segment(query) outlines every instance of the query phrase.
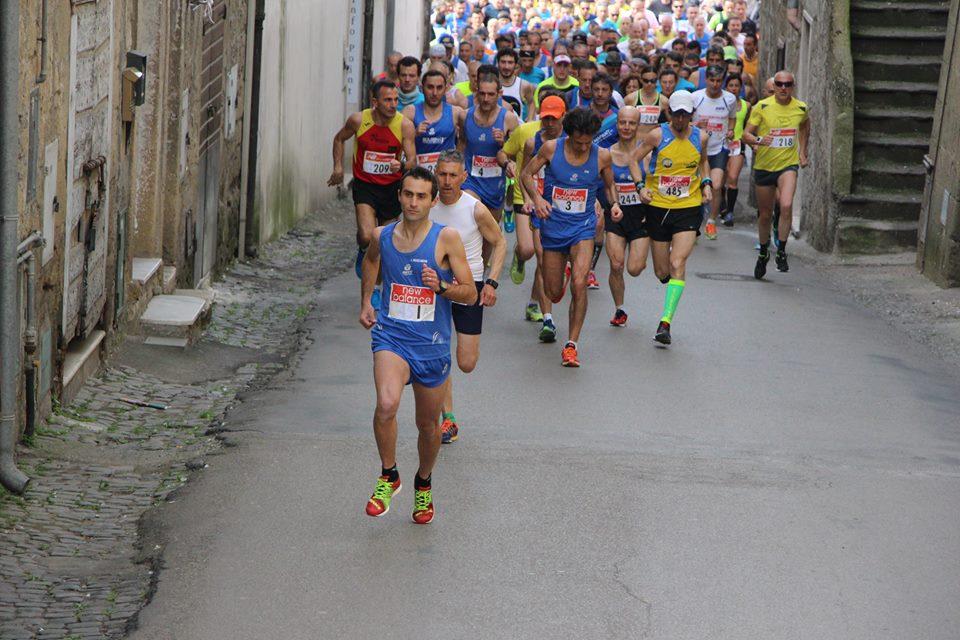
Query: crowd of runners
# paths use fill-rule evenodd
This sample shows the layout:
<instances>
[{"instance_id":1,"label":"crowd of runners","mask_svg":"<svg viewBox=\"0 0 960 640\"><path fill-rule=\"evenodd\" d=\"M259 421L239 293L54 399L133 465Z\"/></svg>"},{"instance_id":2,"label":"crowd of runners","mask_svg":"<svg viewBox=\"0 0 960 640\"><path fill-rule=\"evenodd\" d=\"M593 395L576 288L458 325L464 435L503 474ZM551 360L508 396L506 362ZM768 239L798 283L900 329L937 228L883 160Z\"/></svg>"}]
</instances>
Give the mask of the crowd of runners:
<instances>
[{"instance_id":1,"label":"crowd of runners","mask_svg":"<svg viewBox=\"0 0 960 640\"><path fill-rule=\"evenodd\" d=\"M560 354L563 367L581 367L579 340L588 306L588 290L601 288L594 269L606 249L614 311L609 324L622 328L627 322L624 272L637 278L651 259L655 276L666 287L664 305L653 338L658 347L671 345L674 315L685 288L686 264L700 236L716 240L719 225L733 227L741 170L749 161L758 204L758 244L753 277L765 278L773 235L777 271L788 272L787 250L798 169L807 165L808 106L794 97L794 76L784 70L765 80L758 78L760 34L746 0L711 0L555 2L527 0L460 0L437 3L432 17L435 38L425 58L390 52L383 73L370 88L370 108L351 115L334 139L332 186L344 183L344 144L353 138L352 190L357 222L357 275L361 280L361 324L371 330L377 400L373 426L383 469L365 509L370 516L384 515L401 486L396 464L397 412L404 386L413 384L420 464L414 479L414 521L424 525L435 517L430 476L441 445L459 438L450 376L452 332L456 332L456 365L467 374L477 366L484 309L495 305L504 267L515 285L530 281L530 295L522 316L537 326L536 339L547 344L558 340L553 308L570 291L566 336Z\"/></svg>"}]
</instances>

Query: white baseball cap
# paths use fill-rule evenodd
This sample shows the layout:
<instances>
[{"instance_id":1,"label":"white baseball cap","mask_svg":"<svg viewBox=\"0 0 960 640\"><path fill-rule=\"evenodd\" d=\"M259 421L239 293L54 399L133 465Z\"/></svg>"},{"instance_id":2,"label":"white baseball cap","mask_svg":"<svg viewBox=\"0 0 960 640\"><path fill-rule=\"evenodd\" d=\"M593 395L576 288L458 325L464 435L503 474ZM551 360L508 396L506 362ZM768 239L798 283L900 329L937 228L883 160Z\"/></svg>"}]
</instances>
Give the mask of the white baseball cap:
<instances>
[{"instance_id":1,"label":"white baseball cap","mask_svg":"<svg viewBox=\"0 0 960 640\"><path fill-rule=\"evenodd\" d=\"M684 111L691 115L694 111L694 103L691 92L684 90L678 90L671 95L669 101L669 107L671 112Z\"/></svg>"}]
</instances>

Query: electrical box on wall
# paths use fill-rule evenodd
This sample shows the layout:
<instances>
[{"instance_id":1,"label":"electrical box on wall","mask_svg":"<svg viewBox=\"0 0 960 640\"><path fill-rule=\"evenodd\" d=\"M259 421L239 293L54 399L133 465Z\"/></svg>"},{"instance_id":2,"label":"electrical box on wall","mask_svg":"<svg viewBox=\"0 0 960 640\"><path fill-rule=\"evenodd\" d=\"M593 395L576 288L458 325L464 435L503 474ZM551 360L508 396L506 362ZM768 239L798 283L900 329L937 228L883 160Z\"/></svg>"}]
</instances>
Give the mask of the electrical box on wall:
<instances>
[{"instance_id":1,"label":"electrical box on wall","mask_svg":"<svg viewBox=\"0 0 960 640\"><path fill-rule=\"evenodd\" d=\"M147 55L137 51L128 51L126 57L126 66L122 74L122 98L121 113L123 122L131 122L133 118L134 107L142 105L145 101Z\"/></svg>"}]
</instances>

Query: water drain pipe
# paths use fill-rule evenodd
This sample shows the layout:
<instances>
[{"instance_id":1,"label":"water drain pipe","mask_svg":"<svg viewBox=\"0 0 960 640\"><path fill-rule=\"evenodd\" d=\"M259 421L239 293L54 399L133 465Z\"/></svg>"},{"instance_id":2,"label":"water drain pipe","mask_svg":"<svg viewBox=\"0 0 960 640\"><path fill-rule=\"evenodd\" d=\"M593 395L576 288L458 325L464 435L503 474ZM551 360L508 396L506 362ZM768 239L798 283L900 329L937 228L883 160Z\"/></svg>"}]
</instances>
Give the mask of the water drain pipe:
<instances>
[{"instance_id":1,"label":"water drain pipe","mask_svg":"<svg viewBox=\"0 0 960 640\"><path fill-rule=\"evenodd\" d=\"M36 396L37 388L37 373L39 366L37 359L38 334L36 323L36 284L37 280L36 257L35 249L45 245L45 241L42 235L35 231L28 236L18 247L18 264L23 265L27 275L26 301L26 326L24 332L24 353L25 359L24 366L26 401L26 414L25 437L32 437L35 432L37 416Z\"/></svg>"},{"instance_id":2,"label":"water drain pipe","mask_svg":"<svg viewBox=\"0 0 960 640\"><path fill-rule=\"evenodd\" d=\"M30 480L15 464L15 451L17 436L16 407L16 384L20 351L17 295L18 273L18 236L19 214L17 196L18 181L17 176L19 137L18 110L20 93L18 89L20 55L19 48L19 0L4 0L0 5L0 483L11 492L22 495Z\"/></svg>"}]
</instances>

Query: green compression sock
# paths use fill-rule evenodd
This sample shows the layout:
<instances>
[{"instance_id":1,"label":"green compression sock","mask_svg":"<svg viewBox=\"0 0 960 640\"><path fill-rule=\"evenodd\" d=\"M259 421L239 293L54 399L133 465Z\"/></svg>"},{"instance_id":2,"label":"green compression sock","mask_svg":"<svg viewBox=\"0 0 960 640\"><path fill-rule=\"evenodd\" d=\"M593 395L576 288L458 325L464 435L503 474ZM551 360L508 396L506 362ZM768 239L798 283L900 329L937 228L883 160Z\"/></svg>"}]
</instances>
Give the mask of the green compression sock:
<instances>
[{"instance_id":1,"label":"green compression sock","mask_svg":"<svg viewBox=\"0 0 960 640\"><path fill-rule=\"evenodd\" d=\"M660 321L671 323L681 296L685 287L685 280L670 279L666 291L664 307L664 314Z\"/></svg>"},{"instance_id":2,"label":"green compression sock","mask_svg":"<svg viewBox=\"0 0 960 640\"><path fill-rule=\"evenodd\" d=\"M455 417L453 413L451 412L442 412L442 415L443 419L447 419L451 421L451 422L455 422Z\"/></svg>"}]
</instances>

